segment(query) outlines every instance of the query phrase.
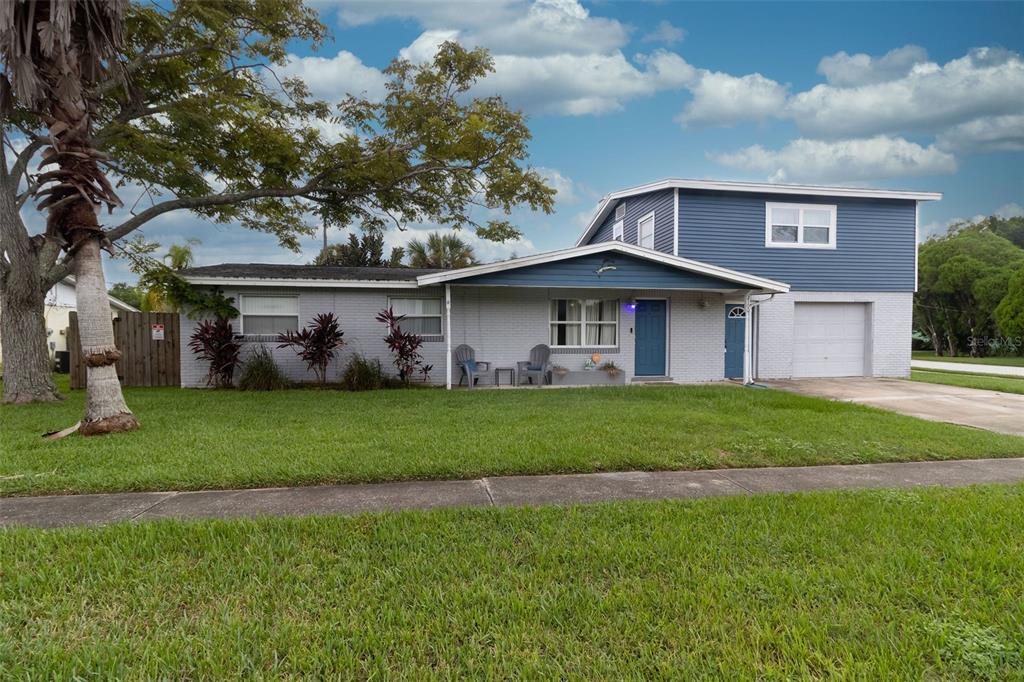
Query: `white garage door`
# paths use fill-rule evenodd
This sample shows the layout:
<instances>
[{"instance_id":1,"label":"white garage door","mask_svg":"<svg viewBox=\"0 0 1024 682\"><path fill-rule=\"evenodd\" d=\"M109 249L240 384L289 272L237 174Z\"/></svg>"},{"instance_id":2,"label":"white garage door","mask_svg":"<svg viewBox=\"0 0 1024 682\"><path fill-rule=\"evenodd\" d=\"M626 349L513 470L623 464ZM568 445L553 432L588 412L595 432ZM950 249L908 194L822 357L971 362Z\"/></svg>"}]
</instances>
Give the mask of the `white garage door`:
<instances>
[{"instance_id":1,"label":"white garage door","mask_svg":"<svg viewBox=\"0 0 1024 682\"><path fill-rule=\"evenodd\" d=\"M866 304L854 303L795 303L793 377L824 377L863 376L865 372L865 348Z\"/></svg>"}]
</instances>

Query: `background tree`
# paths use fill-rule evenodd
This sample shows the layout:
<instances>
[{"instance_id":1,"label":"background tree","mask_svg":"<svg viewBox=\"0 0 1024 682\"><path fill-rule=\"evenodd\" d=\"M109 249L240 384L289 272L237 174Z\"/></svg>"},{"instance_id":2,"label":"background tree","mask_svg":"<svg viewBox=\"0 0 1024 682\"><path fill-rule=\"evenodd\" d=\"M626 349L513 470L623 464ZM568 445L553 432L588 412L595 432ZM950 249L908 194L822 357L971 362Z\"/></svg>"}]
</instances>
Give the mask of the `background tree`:
<instances>
[{"instance_id":1,"label":"background tree","mask_svg":"<svg viewBox=\"0 0 1024 682\"><path fill-rule=\"evenodd\" d=\"M356 267L402 267L402 261L405 255L405 250L401 247L393 247L388 258L384 259L384 241L383 234L379 231L364 233L361 238L354 233L349 233L347 243L331 244L319 254L314 261L314 265Z\"/></svg>"},{"instance_id":2,"label":"background tree","mask_svg":"<svg viewBox=\"0 0 1024 682\"><path fill-rule=\"evenodd\" d=\"M107 293L120 300L137 309L141 309L142 301L142 292L137 286L122 282L118 282L111 286Z\"/></svg>"},{"instance_id":3,"label":"background tree","mask_svg":"<svg viewBox=\"0 0 1024 682\"><path fill-rule=\"evenodd\" d=\"M139 287L142 291L140 309L147 312L179 312L181 303L173 299L173 293L167 290L168 270L176 274L192 266L194 261L193 247L201 243L198 239L188 239L185 244L172 244L159 262L155 262L145 257L137 259L135 267L140 276ZM155 244L143 248L159 247Z\"/></svg>"},{"instance_id":4,"label":"background tree","mask_svg":"<svg viewBox=\"0 0 1024 682\"><path fill-rule=\"evenodd\" d=\"M454 234L444 234L437 232L431 232L425 241L415 240L410 241L407 247L411 266L417 268L437 268L452 269L466 267L476 263L475 257L472 246Z\"/></svg>"},{"instance_id":5,"label":"background tree","mask_svg":"<svg viewBox=\"0 0 1024 682\"><path fill-rule=\"evenodd\" d=\"M997 307L995 313L995 317L1001 333L1008 338L1018 353L1024 353L1024 268L1019 268L1009 282L1007 293Z\"/></svg>"},{"instance_id":6,"label":"background tree","mask_svg":"<svg viewBox=\"0 0 1024 682\"><path fill-rule=\"evenodd\" d=\"M488 53L445 43L431 62L419 65L397 60L385 71L390 80L383 102L350 97L335 106L313 99L301 79L276 79L271 70L287 62L289 42L297 40L317 45L325 33L315 14L298 0L221 0L179 0L170 10L153 3L89 2L97 11L75 13L72 43L61 43L64 62L80 38L81 117L51 128L55 118L22 94L48 73L41 41L51 48L47 13L86 5L57 0L9 4L0 14L5 74L15 94L4 114L0 217L0 326L6 361L4 400L43 400L57 397L49 373L42 316L44 292L72 270L80 253L96 267L86 273L102 284L98 247L127 237L150 220L173 210L188 210L213 222L232 223L275 235L283 246L297 250L300 238L315 231L305 218L311 210L334 227L359 222L374 230L421 220L474 229L480 237L502 241L520 234L505 220L482 221L476 216L507 213L520 204L550 212L554 193L534 170L524 167L530 135L521 113L511 111L499 97L471 98L466 94L473 83L493 70ZM55 141L64 150L79 148L86 158L49 151L51 160L77 159L90 182L87 220L71 220L72 198L43 234L30 235L17 210L31 197L60 186L65 194L76 188L53 175L32 175L28 168L35 155ZM100 227L90 202L117 203L100 169L144 189L143 203L107 226ZM91 62L96 46L78 24L101 16L110 24L102 35L121 35L107 8L125 8L125 42ZM118 388L110 383L107 410L126 410ZM86 297L101 317L108 304L87 285ZM336 139L322 136L324 122L347 132ZM60 228L73 222L82 238L75 239Z\"/></svg>"},{"instance_id":7,"label":"background tree","mask_svg":"<svg viewBox=\"0 0 1024 682\"><path fill-rule=\"evenodd\" d=\"M1024 251L999 234L1012 234L1013 223L995 217L980 222L956 225L944 236L931 239L921 245L919 253L919 287L914 299L915 327L931 339L937 354L957 355L966 351L972 355L986 354L990 349L987 341L998 337L1001 326L997 324L996 311L1009 294L1011 278L1024 267ZM1005 312L1010 318L1013 312Z\"/></svg>"}]
</instances>

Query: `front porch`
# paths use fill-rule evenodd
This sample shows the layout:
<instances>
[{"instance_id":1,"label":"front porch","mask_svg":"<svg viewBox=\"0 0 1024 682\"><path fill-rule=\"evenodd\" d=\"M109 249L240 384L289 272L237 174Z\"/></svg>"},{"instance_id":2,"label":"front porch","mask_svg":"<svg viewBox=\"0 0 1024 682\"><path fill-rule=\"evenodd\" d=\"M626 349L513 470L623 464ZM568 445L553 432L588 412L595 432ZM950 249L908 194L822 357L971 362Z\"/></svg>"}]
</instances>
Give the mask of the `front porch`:
<instances>
[{"instance_id":1,"label":"front porch","mask_svg":"<svg viewBox=\"0 0 1024 682\"><path fill-rule=\"evenodd\" d=\"M753 294L785 291L786 285L625 244L608 243L419 277L420 286L444 285L446 387L453 388L465 383L463 366L453 352L462 344L472 348L476 363L486 363L486 369L476 373L477 386L520 385L519 364L529 360L531 349L540 344L550 347L549 365L544 385L602 385L657 381L684 383L719 381L726 378L727 312L732 308L748 309ZM743 358L750 343L737 348L740 367L750 366Z\"/></svg>"}]
</instances>

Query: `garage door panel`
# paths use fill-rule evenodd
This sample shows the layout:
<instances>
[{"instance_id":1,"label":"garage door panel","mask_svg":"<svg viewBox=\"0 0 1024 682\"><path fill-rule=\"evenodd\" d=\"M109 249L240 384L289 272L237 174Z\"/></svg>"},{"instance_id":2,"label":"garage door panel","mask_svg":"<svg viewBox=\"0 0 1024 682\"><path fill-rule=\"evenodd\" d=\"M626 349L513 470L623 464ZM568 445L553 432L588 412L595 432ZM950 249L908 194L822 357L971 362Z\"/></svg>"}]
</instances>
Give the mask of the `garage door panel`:
<instances>
[{"instance_id":1,"label":"garage door panel","mask_svg":"<svg viewBox=\"0 0 1024 682\"><path fill-rule=\"evenodd\" d=\"M866 320L866 305L859 303L795 303L794 315L793 377L861 376L865 374Z\"/></svg>"}]
</instances>

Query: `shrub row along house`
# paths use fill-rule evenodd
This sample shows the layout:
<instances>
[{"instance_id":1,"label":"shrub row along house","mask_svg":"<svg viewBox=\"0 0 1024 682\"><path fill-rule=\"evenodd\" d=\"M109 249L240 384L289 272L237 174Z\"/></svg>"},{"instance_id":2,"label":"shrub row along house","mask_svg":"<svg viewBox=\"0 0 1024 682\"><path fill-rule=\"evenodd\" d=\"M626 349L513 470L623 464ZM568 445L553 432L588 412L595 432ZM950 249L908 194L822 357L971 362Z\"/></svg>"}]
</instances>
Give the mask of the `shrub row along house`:
<instances>
[{"instance_id":1,"label":"shrub row along house","mask_svg":"<svg viewBox=\"0 0 1024 682\"><path fill-rule=\"evenodd\" d=\"M728 379L853 376L907 376L910 369L912 298L916 285L918 203L942 198L938 193L713 181L667 180L606 195L584 233L571 248L454 270L231 264L192 268L184 274L193 285L215 287L234 298L241 315L232 323L247 345L275 343L278 333L303 326L318 313L333 312L342 321L346 345L335 364L340 367L353 352L391 363L376 314L389 306L405 317L402 328L424 336L423 361L434 365L433 383L457 384L461 373L452 350L466 343L491 370L527 360L532 346L548 344L553 364L574 374L590 366L594 353L619 368L625 381L701 382ZM203 386L207 369L191 357L182 356L182 385ZM279 363L293 379L309 379L293 352L275 350ZM182 320L183 349L195 322Z\"/></svg>"}]
</instances>

